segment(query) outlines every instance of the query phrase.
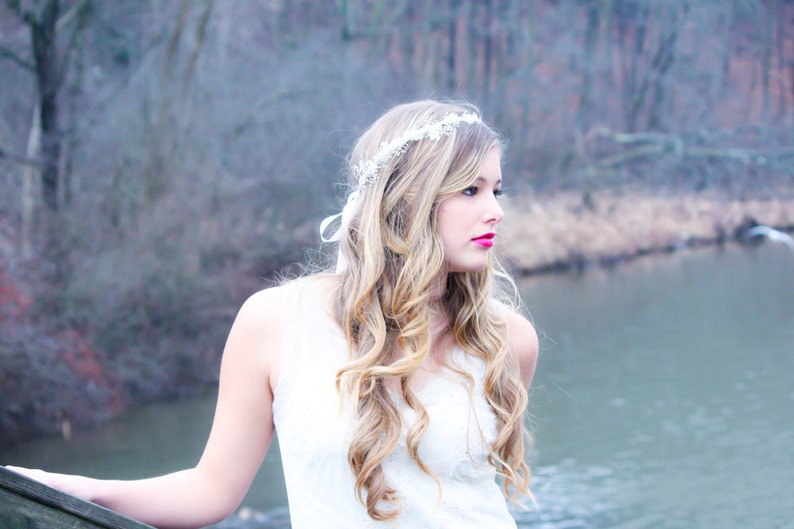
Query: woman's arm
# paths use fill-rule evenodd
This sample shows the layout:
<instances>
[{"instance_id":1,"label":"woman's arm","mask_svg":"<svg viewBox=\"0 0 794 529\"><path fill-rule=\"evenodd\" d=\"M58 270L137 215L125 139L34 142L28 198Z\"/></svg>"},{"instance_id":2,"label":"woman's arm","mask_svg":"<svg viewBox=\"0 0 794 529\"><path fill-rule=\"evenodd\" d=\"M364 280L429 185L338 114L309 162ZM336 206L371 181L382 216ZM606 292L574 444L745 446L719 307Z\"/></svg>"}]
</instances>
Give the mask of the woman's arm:
<instances>
[{"instance_id":1,"label":"woman's arm","mask_svg":"<svg viewBox=\"0 0 794 529\"><path fill-rule=\"evenodd\" d=\"M508 312L507 320L508 332L510 343L510 347L518 362L522 380L526 388L529 388L534 375L539 349L538 337L533 324L521 315L513 312Z\"/></svg>"},{"instance_id":2,"label":"woman's arm","mask_svg":"<svg viewBox=\"0 0 794 529\"><path fill-rule=\"evenodd\" d=\"M238 313L227 340L221 365L218 400L211 432L202 456L195 468L153 478L133 481L110 481L11 468L71 494L97 503L141 521L162 528L198 527L217 522L231 514L243 498L265 456L274 432L271 408L274 384L277 380L281 355L284 288L274 288L257 293L247 300Z\"/></svg>"}]
</instances>

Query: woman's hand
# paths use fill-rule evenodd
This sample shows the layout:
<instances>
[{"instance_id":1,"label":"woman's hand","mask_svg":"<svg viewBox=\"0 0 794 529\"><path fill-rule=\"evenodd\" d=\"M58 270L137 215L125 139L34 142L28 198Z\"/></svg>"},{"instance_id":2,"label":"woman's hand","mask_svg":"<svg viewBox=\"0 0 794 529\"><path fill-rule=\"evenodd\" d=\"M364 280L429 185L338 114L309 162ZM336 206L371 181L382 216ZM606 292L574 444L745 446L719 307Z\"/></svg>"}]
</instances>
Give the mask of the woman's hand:
<instances>
[{"instance_id":1,"label":"woman's hand","mask_svg":"<svg viewBox=\"0 0 794 529\"><path fill-rule=\"evenodd\" d=\"M31 469L13 466L5 466L5 468L16 473L43 484L84 500L91 502L96 495L96 491L100 484L98 480L82 476L53 473L48 472L38 469Z\"/></svg>"}]
</instances>

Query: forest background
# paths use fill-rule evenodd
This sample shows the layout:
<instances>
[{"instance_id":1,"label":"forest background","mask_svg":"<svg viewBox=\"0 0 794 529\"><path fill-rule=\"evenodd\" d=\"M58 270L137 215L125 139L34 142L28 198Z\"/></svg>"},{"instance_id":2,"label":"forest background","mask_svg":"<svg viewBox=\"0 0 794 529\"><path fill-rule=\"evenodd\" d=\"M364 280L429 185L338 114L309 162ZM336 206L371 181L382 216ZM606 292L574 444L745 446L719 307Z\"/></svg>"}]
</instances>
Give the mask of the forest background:
<instances>
[{"instance_id":1,"label":"forest background","mask_svg":"<svg viewBox=\"0 0 794 529\"><path fill-rule=\"evenodd\" d=\"M224 339L239 303L318 247L318 220L339 209L345 155L365 126L392 104L419 98L464 98L477 104L510 141L503 168L508 184L508 227L517 241L502 253L517 274L607 264L647 253L735 239L756 222L794 230L794 2L787 0L444 0L429 2L370 0L115 0L1 0L0 15L0 445L36 435L69 431L117 415L133 402L197 393L215 382Z\"/></svg>"}]
</instances>

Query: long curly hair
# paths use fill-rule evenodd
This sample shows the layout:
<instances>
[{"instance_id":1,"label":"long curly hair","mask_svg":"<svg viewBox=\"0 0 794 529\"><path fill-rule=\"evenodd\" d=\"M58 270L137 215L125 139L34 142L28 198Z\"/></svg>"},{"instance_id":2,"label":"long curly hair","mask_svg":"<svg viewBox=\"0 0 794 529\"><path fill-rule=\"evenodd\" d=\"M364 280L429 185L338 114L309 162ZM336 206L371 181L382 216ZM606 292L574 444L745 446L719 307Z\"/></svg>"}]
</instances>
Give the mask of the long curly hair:
<instances>
[{"instance_id":1,"label":"long curly hair","mask_svg":"<svg viewBox=\"0 0 794 529\"><path fill-rule=\"evenodd\" d=\"M493 147L502 151L505 144L493 129L479 121L461 124L447 136L410 142L404 151L388 160L379 172L379 179L361 189L360 205L338 243L349 265L340 275L336 299L337 317L349 344L351 361L337 374L337 388L353 399L358 419L347 456L356 478L356 493L372 520L389 520L399 515L399 495L387 482L382 463L398 444L402 430L401 413L387 391L386 380L399 379L403 400L417 415L406 436L409 455L419 468L440 483L418 455L419 444L429 425L429 416L409 383L430 351L433 335L430 325L432 313L441 311L449 320L449 331L463 351L486 362L485 396L497 419L497 436L490 448L489 461L504 478L504 493L514 501L529 491L530 472L524 457L529 437L523 421L527 398L514 357L509 352L504 310L517 310L516 286L491 253L489 266L478 272L446 273L443 242L436 227L439 203L473 185L486 155ZM400 105L383 114L360 138L349 159L352 189L358 188L354 168L363 160L371 160L380 145L394 140L407 130L440 120L450 113L480 112L467 103L445 103L428 100Z\"/></svg>"}]
</instances>

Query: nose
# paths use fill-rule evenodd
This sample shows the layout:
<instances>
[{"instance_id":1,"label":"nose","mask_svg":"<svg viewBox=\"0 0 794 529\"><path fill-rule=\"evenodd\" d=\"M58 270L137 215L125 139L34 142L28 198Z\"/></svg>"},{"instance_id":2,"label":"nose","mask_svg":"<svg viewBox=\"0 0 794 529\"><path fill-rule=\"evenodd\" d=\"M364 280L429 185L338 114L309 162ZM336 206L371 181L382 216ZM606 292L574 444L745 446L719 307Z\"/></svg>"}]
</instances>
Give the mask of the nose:
<instances>
[{"instance_id":1,"label":"nose","mask_svg":"<svg viewBox=\"0 0 794 529\"><path fill-rule=\"evenodd\" d=\"M488 202L487 206L484 211L486 223L495 225L499 223L504 217L504 212L499 202L495 195L491 195Z\"/></svg>"}]
</instances>

